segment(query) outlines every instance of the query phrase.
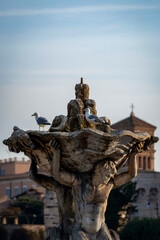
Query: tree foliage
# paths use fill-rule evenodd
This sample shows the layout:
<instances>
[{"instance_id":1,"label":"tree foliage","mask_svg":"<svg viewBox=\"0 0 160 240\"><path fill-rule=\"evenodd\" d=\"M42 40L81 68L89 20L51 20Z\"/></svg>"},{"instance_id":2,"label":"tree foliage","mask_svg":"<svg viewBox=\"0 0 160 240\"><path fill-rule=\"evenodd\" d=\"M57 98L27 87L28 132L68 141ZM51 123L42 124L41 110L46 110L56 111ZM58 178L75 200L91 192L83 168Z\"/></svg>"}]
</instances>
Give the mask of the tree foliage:
<instances>
[{"instance_id":1,"label":"tree foliage","mask_svg":"<svg viewBox=\"0 0 160 240\"><path fill-rule=\"evenodd\" d=\"M156 219L149 219L146 218L142 219L134 219L134 220L127 223L120 233L121 240L127 240L125 239L134 240L159 240L160 238L160 218Z\"/></svg>"},{"instance_id":2,"label":"tree foliage","mask_svg":"<svg viewBox=\"0 0 160 240\"><path fill-rule=\"evenodd\" d=\"M18 200L11 202L10 206L6 209L1 212L1 216L4 217L11 218L15 217L19 217L20 224L21 223L34 224L43 224L43 213L44 205L42 201L28 198L26 197L22 197L24 198L19 198Z\"/></svg>"},{"instance_id":3,"label":"tree foliage","mask_svg":"<svg viewBox=\"0 0 160 240\"><path fill-rule=\"evenodd\" d=\"M108 206L105 214L106 218L106 222L109 228L114 229L112 230L117 230L118 228L123 226L127 220L128 216L132 213L136 211L136 207L132 204L136 201L138 194L138 193L136 189L136 182L131 182L131 181L118 188L113 189L110 194L108 201Z\"/></svg>"},{"instance_id":4,"label":"tree foliage","mask_svg":"<svg viewBox=\"0 0 160 240\"><path fill-rule=\"evenodd\" d=\"M21 228L22 229L17 229L13 230L13 232L11 234L10 240L23 240L21 239L26 240L44 240L44 231L42 230L38 233L39 232L35 232Z\"/></svg>"}]
</instances>

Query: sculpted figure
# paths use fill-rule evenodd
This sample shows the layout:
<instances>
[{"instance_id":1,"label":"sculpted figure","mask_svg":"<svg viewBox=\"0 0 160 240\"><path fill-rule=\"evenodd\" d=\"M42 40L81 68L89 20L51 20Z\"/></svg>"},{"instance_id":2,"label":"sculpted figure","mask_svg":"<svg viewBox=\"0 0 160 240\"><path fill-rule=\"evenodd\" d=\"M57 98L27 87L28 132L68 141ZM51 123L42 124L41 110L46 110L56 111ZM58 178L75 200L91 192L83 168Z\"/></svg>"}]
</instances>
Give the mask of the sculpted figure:
<instances>
[{"instance_id":1,"label":"sculpted figure","mask_svg":"<svg viewBox=\"0 0 160 240\"><path fill-rule=\"evenodd\" d=\"M49 132L42 132L29 130L25 132L17 127L14 127L11 137L3 141L8 147L10 151L17 152L22 152L31 159L30 178L47 189L57 193L59 209L60 226L57 228L52 228L49 237L45 240L119 240L117 233L109 229L105 223L105 213L109 195L112 189L121 186L137 175L137 169L135 155L142 150L146 150L152 144L158 141L159 139L147 133L132 133L128 131L120 131L111 129L109 120L105 118L107 127L99 125L95 126L96 120L91 124L85 119L84 110L90 107L92 114L96 115L95 101L89 98L89 86L83 83L83 79L81 79L81 83L76 86L76 99L70 101L68 105L68 116L61 115L55 118ZM128 171L118 174L118 169L128 160ZM47 173L51 175L38 174L37 165ZM93 115L86 118L93 120Z\"/></svg>"},{"instance_id":2,"label":"sculpted figure","mask_svg":"<svg viewBox=\"0 0 160 240\"><path fill-rule=\"evenodd\" d=\"M59 219L60 226L57 229L56 227L52 228L50 232L50 237L46 240L53 239L58 239L69 240L69 238L71 227L72 221L73 223L74 213L73 202L72 191L71 187L66 186L58 183L52 176L43 175L38 173L37 168L36 162L32 159L32 160L29 173L30 178L38 184L47 189L47 190L54 191L56 192L58 201Z\"/></svg>"},{"instance_id":3,"label":"sculpted figure","mask_svg":"<svg viewBox=\"0 0 160 240\"><path fill-rule=\"evenodd\" d=\"M60 145L63 150L62 156L60 150L59 145L52 134L41 134L35 132L29 131L26 132L16 127L15 127L11 137L4 141L11 151L19 152L20 151L24 152L31 160L30 177L39 184L46 188L46 189L56 191L59 205L60 225L58 228L51 228L50 235L46 240L83 240L87 239L92 240L96 239L99 240L103 239L106 240L110 239L118 240L119 238L115 232L108 229L105 223L105 217L104 215L106 210L108 198L111 190L124 184L137 175L137 170L135 158L136 153L146 149L149 145L158 140L157 138L144 137L140 140L133 141L128 153L124 154L122 158L121 155L117 155L116 161L107 157L97 163L94 163L91 158L92 169L85 172L72 172L67 168L62 167L60 164L61 157L65 155L66 154L62 144L66 146L61 139ZM47 171L50 175L50 176L38 174L36 164L43 167L44 163L48 164ZM127 159L129 162L128 171L117 175L117 171ZM86 160L83 156L82 162Z\"/></svg>"},{"instance_id":4,"label":"sculpted figure","mask_svg":"<svg viewBox=\"0 0 160 240\"><path fill-rule=\"evenodd\" d=\"M116 166L114 162L108 159L98 162L95 167L93 171L85 173L72 173L67 171L60 166L60 150L56 150L56 155L53 162L53 174L55 179L60 183L73 188L73 195L75 207L75 219L72 230L72 240L85 240L93 239L93 234L98 240L105 239L118 239L117 233L110 232L105 223L105 213L107 205L108 198L110 193L112 189L120 186L124 184L137 175L137 168L135 156L138 150L139 145L134 153L134 151L130 152L129 160L128 171L122 173L116 176L117 170ZM56 140L51 144L54 146ZM113 238L113 234L115 235Z\"/></svg>"},{"instance_id":5,"label":"sculpted figure","mask_svg":"<svg viewBox=\"0 0 160 240\"><path fill-rule=\"evenodd\" d=\"M69 240L69 236L71 231L71 227L74 217L74 210L73 201L72 188L68 186L63 185L58 182L50 175L39 174L37 168L36 160L36 156L34 152L35 145L27 133L21 129L17 127L14 127L12 135L9 139L3 141L7 144L10 150L16 152L23 151L31 160L31 164L29 172L29 177L38 184L50 191L55 191L57 196L58 201L59 221L60 224L58 228L55 227L51 229L49 236L46 240L57 240L55 239ZM55 152L54 156L56 157L56 149L60 147L58 145L57 142L54 146L54 150ZM51 171L52 173L52 168Z\"/></svg>"}]
</instances>

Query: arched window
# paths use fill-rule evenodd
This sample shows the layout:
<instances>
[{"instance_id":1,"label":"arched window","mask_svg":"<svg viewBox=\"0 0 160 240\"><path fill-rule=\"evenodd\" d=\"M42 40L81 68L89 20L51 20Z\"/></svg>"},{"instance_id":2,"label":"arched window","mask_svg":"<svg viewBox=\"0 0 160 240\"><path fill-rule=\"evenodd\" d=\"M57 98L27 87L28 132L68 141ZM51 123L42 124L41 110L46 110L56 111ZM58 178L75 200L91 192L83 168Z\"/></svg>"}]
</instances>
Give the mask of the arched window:
<instances>
[{"instance_id":1,"label":"arched window","mask_svg":"<svg viewBox=\"0 0 160 240\"><path fill-rule=\"evenodd\" d=\"M149 197L149 201L152 202L157 202L158 192L157 188L151 188L150 190Z\"/></svg>"},{"instance_id":2,"label":"arched window","mask_svg":"<svg viewBox=\"0 0 160 240\"><path fill-rule=\"evenodd\" d=\"M138 191L138 199L136 200L140 201L144 201L144 199L146 195L146 190L143 188L139 188Z\"/></svg>"},{"instance_id":3,"label":"arched window","mask_svg":"<svg viewBox=\"0 0 160 240\"><path fill-rule=\"evenodd\" d=\"M144 155L143 160L143 169L146 169L146 157Z\"/></svg>"}]
</instances>

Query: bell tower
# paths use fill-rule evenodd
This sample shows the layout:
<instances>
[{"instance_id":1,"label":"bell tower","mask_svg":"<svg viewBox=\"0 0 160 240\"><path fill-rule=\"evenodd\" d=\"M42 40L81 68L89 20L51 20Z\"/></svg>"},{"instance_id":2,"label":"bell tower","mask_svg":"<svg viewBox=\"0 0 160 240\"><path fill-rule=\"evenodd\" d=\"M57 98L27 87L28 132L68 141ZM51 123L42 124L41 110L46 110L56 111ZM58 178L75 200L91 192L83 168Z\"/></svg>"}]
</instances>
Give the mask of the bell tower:
<instances>
[{"instance_id":1,"label":"bell tower","mask_svg":"<svg viewBox=\"0 0 160 240\"><path fill-rule=\"evenodd\" d=\"M128 130L134 132L146 132L150 134L152 136L154 136L154 132L155 132L156 128L155 126L143 120L142 120L135 116L134 109L135 108L133 104L131 104L131 112L129 117L120 121L116 123L111 126L113 129L126 130ZM149 171L154 171L154 161L155 157L154 156L155 152L154 148L154 144L153 144L148 151L140 153L136 155L138 167L139 169Z\"/></svg>"}]
</instances>

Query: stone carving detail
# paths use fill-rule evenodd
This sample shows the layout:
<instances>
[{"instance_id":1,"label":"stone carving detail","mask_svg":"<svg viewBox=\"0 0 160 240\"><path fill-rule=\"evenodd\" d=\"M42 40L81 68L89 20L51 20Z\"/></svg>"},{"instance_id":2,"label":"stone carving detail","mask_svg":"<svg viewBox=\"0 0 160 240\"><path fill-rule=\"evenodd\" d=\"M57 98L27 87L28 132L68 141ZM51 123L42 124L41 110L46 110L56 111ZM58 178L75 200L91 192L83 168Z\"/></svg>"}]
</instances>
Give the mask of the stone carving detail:
<instances>
[{"instance_id":1,"label":"stone carving detail","mask_svg":"<svg viewBox=\"0 0 160 240\"><path fill-rule=\"evenodd\" d=\"M58 200L60 224L58 228L52 228L46 240L53 240L57 239L64 240L106 240L119 239L118 234L112 230L109 230L105 223L105 213L107 206L107 200L112 189L120 186L136 176L137 170L135 156L138 152L145 151L152 144L159 139L151 136L147 133L134 133L127 131L119 131L111 129L110 124L98 125L89 124L85 118L84 109L89 107L91 111L95 116L97 114L95 101L89 99L89 86L83 83L81 78L81 83L76 85L76 100L71 100L68 106L68 116L62 115L55 117L48 132L32 131L24 131L15 126L12 135L8 139L4 140L10 151L17 152L22 152L31 159L30 178L45 188L56 192ZM127 162L125 161L129 161L128 170L117 175L118 170ZM39 174L37 170L37 165L45 171L48 175ZM103 116L103 119L109 123L109 119Z\"/></svg>"}]
</instances>

